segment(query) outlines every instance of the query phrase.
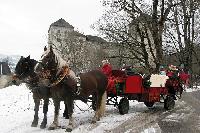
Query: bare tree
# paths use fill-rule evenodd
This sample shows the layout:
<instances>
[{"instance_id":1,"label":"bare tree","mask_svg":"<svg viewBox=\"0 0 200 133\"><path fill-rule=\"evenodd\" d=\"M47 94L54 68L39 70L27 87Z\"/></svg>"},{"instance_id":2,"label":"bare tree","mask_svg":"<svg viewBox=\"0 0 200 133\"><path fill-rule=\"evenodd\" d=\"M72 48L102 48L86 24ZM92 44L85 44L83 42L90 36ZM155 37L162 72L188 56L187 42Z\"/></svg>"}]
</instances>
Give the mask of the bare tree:
<instances>
[{"instance_id":1,"label":"bare tree","mask_svg":"<svg viewBox=\"0 0 200 133\"><path fill-rule=\"evenodd\" d=\"M199 29L200 25L199 20L199 4L197 1L193 0L176 0L181 3L180 4L172 9L171 16L166 23L167 27L165 31L164 37L165 43L168 47L168 51L170 49L172 53L176 53L177 58L180 64L184 64L185 65L185 69L190 70L192 73L192 65L194 60L196 60L199 65L200 65L198 54L196 50L193 48L197 47L199 40ZM171 48L169 48L170 45Z\"/></svg>"},{"instance_id":2,"label":"bare tree","mask_svg":"<svg viewBox=\"0 0 200 133\"><path fill-rule=\"evenodd\" d=\"M142 64L150 71L152 71L154 67L158 71L161 64L163 64L163 46L162 39L165 23L167 19L169 13L172 7L176 6L177 4L176 2L172 2L172 0L152 0L152 3L148 4L141 0L112 0L114 1L103 0L104 7L105 6L111 7L112 10L106 13L103 18L98 21L96 28L108 38L113 41L115 41L122 47L128 48L130 53L128 58L131 58L136 60ZM114 16L113 13L118 14Z\"/></svg>"}]
</instances>

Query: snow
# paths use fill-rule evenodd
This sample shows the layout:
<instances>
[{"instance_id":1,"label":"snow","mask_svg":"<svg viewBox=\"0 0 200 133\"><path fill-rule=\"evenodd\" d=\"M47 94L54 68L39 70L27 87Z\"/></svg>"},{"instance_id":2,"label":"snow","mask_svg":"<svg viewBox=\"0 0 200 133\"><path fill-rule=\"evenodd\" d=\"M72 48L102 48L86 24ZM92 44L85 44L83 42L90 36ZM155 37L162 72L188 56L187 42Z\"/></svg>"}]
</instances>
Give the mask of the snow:
<instances>
[{"instance_id":1,"label":"snow","mask_svg":"<svg viewBox=\"0 0 200 133\"><path fill-rule=\"evenodd\" d=\"M148 128L150 129L146 129L141 133L156 133L155 129L153 128Z\"/></svg>"},{"instance_id":2,"label":"snow","mask_svg":"<svg viewBox=\"0 0 200 133\"><path fill-rule=\"evenodd\" d=\"M42 108L43 103L41 102L39 113L39 120L38 127L31 127L31 123L33 119L34 113L34 102L32 98L32 94L25 84L20 85L22 86L17 86L13 85L6 88L0 89L0 106L1 110L0 119L0 128L2 133L25 133L29 132L40 133L63 133L65 130L61 128L51 131L47 129L53 120L54 108L52 100L50 101L48 115L48 119L47 128L43 129L40 129L39 126L41 122L43 117ZM114 128L121 124L135 115L139 113L135 110L133 106L137 106L139 110L147 110L143 103L139 103L135 101L130 103L130 110L128 114L122 115L119 114L118 109L111 105L106 105L106 116L99 121L95 124L91 124L91 119L95 112L91 109L88 110L90 104L88 105L82 102L77 100L75 104L74 114L76 126L76 128L71 132L76 133L83 133L87 132L92 133L101 133L105 131L105 130L109 130ZM61 127L65 127L68 122L69 121L61 117L64 109L64 105L61 101L61 106L59 120ZM86 111L81 111L80 108Z\"/></svg>"},{"instance_id":3,"label":"snow","mask_svg":"<svg viewBox=\"0 0 200 133\"><path fill-rule=\"evenodd\" d=\"M200 86L196 86L192 88L185 88L186 92L191 92L200 90Z\"/></svg>"},{"instance_id":4,"label":"snow","mask_svg":"<svg viewBox=\"0 0 200 133\"><path fill-rule=\"evenodd\" d=\"M47 128L43 129L40 129L39 126L42 120L43 116L42 109L43 101L41 101L39 113L39 122L37 127L31 127L32 122L34 114L34 102L32 98L32 94L25 84L20 85L22 86L17 86L13 85L6 88L0 89L0 106L1 110L0 117L0 128L2 133L25 133L29 132L40 133L63 133L66 129L61 128L51 131L47 129L53 120L54 110L53 101L51 100L49 105L48 118ZM90 103L86 104L82 102L77 100L75 103L74 115L76 128L71 133L86 133L84 132L92 133L102 133L106 131L110 132L109 131L119 126L119 125L132 118L141 112L148 110L148 108L142 103L135 101L130 101L130 106L129 113L124 115L120 115L117 108L112 105L106 105L106 113L104 117L99 121L95 124L91 124L91 119L94 115L94 111L90 108ZM64 110L64 105L61 101L61 106L59 120L61 127L65 127L69 122L61 116ZM148 133L161 132L158 124L150 126L141 133ZM165 120L172 120L176 121L179 117L187 117L182 114L170 114ZM187 89L187 92L194 91L194 89Z\"/></svg>"}]
</instances>

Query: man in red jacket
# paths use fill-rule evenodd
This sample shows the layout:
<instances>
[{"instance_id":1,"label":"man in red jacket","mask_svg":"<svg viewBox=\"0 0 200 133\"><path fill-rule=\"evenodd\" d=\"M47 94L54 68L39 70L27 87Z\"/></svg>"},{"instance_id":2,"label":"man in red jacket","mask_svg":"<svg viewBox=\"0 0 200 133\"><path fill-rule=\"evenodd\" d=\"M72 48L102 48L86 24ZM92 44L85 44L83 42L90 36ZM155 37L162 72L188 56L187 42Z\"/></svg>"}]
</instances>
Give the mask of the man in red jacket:
<instances>
[{"instance_id":1,"label":"man in red jacket","mask_svg":"<svg viewBox=\"0 0 200 133\"><path fill-rule=\"evenodd\" d=\"M101 70L108 78L107 92L111 93L116 94L116 92L114 78L112 75L112 67L110 63L109 64L108 60L103 60L102 63L103 64Z\"/></svg>"},{"instance_id":2,"label":"man in red jacket","mask_svg":"<svg viewBox=\"0 0 200 133\"><path fill-rule=\"evenodd\" d=\"M101 69L104 74L108 76L111 76L112 72L112 67L110 63L109 64L108 60L103 60L102 63L103 65Z\"/></svg>"}]
</instances>

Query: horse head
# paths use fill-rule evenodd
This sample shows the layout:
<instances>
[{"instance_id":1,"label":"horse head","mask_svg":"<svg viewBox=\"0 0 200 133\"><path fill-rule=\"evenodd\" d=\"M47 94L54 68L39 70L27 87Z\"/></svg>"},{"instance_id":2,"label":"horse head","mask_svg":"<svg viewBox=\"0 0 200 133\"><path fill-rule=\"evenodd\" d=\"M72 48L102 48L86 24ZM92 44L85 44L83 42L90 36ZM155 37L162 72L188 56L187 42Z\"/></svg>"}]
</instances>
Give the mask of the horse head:
<instances>
[{"instance_id":1,"label":"horse head","mask_svg":"<svg viewBox=\"0 0 200 133\"><path fill-rule=\"evenodd\" d=\"M35 71L40 77L40 78L44 80L44 79L49 82L49 83L53 83L60 75L58 74L63 71L63 67L65 69L64 72L65 72L66 68L65 70L66 67L68 71L68 66L66 62L67 61L64 61L54 48L50 45L50 47L48 48L45 47L44 50L44 52L42 56L41 55L41 60L37 63L35 67ZM44 83L44 85L47 85L45 84L48 82Z\"/></svg>"},{"instance_id":2,"label":"horse head","mask_svg":"<svg viewBox=\"0 0 200 133\"><path fill-rule=\"evenodd\" d=\"M21 57L17 64L15 68L15 73L13 77L13 83L16 83L14 84L19 85L19 82L20 80L24 80L30 76L34 75L35 74L34 71L34 66L36 65L37 61L33 59L30 59L30 55L27 57L25 57L21 56Z\"/></svg>"}]
</instances>

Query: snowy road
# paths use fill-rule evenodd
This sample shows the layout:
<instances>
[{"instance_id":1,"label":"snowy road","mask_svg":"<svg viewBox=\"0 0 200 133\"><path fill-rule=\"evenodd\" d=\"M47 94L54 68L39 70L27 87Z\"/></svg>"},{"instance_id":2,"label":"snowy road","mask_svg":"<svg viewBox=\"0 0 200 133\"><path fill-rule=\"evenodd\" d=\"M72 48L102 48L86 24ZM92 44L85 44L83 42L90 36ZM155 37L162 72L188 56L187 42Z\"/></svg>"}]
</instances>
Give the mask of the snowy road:
<instances>
[{"instance_id":1,"label":"snowy road","mask_svg":"<svg viewBox=\"0 0 200 133\"><path fill-rule=\"evenodd\" d=\"M155 108L152 109L139 114L139 115L134 116L134 118L129 120L122 124L117 128L111 131L114 133L126 132L127 133L162 133L200 133L200 91L195 91L193 92L187 93L185 92L181 100L176 101L176 105L174 109L169 111L167 111L163 109L163 105L157 104Z\"/></svg>"},{"instance_id":2,"label":"snowy road","mask_svg":"<svg viewBox=\"0 0 200 133\"><path fill-rule=\"evenodd\" d=\"M195 111L194 106L200 105L198 102L194 103L191 97L196 98L190 93L186 93L183 98L184 101L180 100L176 102L175 110L167 111L163 109L163 104L159 103L155 105L155 108L149 110L143 103L139 103L135 101L130 101L130 109L128 114L122 115L118 114L118 109L110 105L106 106L106 116L101 119L100 121L95 124L90 124L91 119L94 113L91 109L87 110L88 106L80 101L76 101L76 105L77 105L82 109L86 110L85 112L81 111L75 106L74 114L75 118L76 128L71 133L83 133L87 132L92 133L119 133L123 132L130 133L142 133L158 133L162 132L167 133L185 131L192 133L199 130L200 124L199 112ZM53 131L49 131L48 129L40 129L38 124L38 127L30 127L33 117L34 111L34 106L32 98L32 93L27 89L25 85L21 86L11 86L0 90L0 107L1 111L0 118L0 128L2 133L25 133L29 132L36 133L62 133L66 130L60 128ZM64 106L63 101L61 104L60 116L59 118L60 126L64 127L69 122L62 117ZM54 103L50 102L48 116L48 121L47 128L53 120L53 104ZM42 111L42 101L41 103L39 115L40 118L39 125L43 116ZM198 93L193 93L197 95L198 98ZM192 104L188 102L192 102Z\"/></svg>"},{"instance_id":3,"label":"snowy road","mask_svg":"<svg viewBox=\"0 0 200 133\"><path fill-rule=\"evenodd\" d=\"M48 132L55 133L61 133L65 131L64 129L58 129L54 131L50 131L46 129L43 130L39 128L39 125L35 128L30 126L34 115L34 103L32 97L32 93L27 89L25 85L20 86L11 86L0 90L0 107L1 111L0 116L0 128L2 133L25 133L29 132L40 133ZM130 102L131 109L130 109L129 113L125 115L121 115L118 113L118 109L110 105L106 107L106 116L101 119L100 121L95 124L90 124L91 118L93 117L94 113L92 109L88 110L88 106L80 101L76 101L76 105L77 105L82 109L87 110L86 112L81 111L75 106L74 114L76 126L77 126L73 131L73 133L82 133L89 132L93 133L94 132L101 133L112 129L119 126L119 125L143 111L148 110L143 103L134 102ZM53 110L54 112L53 102L50 102L48 114L48 119L47 128L53 120ZM60 126L64 127L69 122L62 117L64 106L63 101L61 104L60 116L59 118ZM39 124L40 124L43 117L42 110L42 103L41 101L39 116Z\"/></svg>"}]
</instances>

